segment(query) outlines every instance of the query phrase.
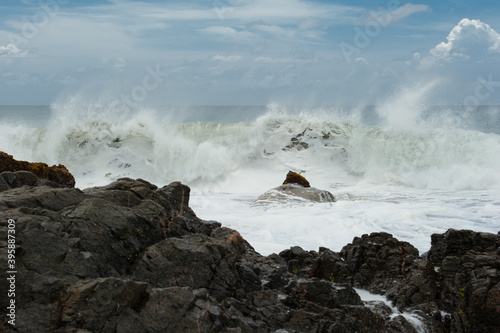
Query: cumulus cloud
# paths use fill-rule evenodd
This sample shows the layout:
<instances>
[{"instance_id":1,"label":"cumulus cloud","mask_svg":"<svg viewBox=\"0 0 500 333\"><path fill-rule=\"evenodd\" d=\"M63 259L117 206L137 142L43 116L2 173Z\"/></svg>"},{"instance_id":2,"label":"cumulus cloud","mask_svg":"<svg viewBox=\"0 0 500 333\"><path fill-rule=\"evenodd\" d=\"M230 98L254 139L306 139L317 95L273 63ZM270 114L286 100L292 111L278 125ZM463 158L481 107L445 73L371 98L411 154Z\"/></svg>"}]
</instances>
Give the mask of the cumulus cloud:
<instances>
[{"instance_id":1,"label":"cumulus cloud","mask_svg":"<svg viewBox=\"0 0 500 333\"><path fill-rule=\"evenodd\" d=\"M500 35L487 24L478 20L472 20L464 18L454 27L446 38L448 42L442 42L430 50L430 55L433 59L449 61L456 58L461 58L468 59L472 58L476 59L496 53L500 53Z\"/></svg>"},{"instance_id":2,"label":"cumulus cloud","mask_svg":"<svg viewBox=\"0 0 500 333\"><path fill-rule=\"evenodd\" d=\"M9 44L5 46L0 46L0 57L24 57L26 54L27 53L22 51L14 45L13 44Z\"/></svg>"}]
</instances>

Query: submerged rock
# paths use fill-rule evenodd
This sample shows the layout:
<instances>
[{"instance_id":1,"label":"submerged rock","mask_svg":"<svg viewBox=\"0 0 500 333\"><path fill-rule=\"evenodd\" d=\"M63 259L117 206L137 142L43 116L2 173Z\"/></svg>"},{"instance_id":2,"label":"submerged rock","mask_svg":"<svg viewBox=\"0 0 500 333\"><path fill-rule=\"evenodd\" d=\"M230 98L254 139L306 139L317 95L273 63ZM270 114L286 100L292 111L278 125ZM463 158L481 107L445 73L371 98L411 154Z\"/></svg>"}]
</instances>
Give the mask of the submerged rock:
<instances>
[{"instance_id":1,"label":"submerged rock","mask_svg":"<svg viewBox=\"0 0 500 333\"><path fill-rule=\"evenodd\" d=\"M66 187L71 188L75 186L75 180L73 176L65 166L60 164L58 165L49 166L44 163L33 163L15 160L12 156L0 151L0 173L7 172L29 171L30 172L40 179L45 180L44 184L51 185L46 183L49 181L54 185L51 186ZM34 185L32 179L26 179L26 174L15 173L18 179L14 181L10 180L11 175L1 177L0 182L0 191L9 188L21 186L26 182L26 185Z\"/></svg>"},{"instance_id":2,"label":"submerged rock","mask_svg":"<svg viewBox=\"0 0 500 333\"><path fill-rule=\"evenodd\" d=\"M240 332L416 332L417 328L408 317L409 312L418 313L419 331L440 332L496 332L499 326L500 235L450 230L443 235L433 235L428 259L418 256L418 251L408 243L399 241L387 233L374 233L357 238L338 253L322 247L317 251L306 251L298 247L265 257L256 252L237 231L223 227L217 222L200 220L189 206L189 187L177 182L161 188L140 179L121 179L107 186L81 190L73 188L53 188L39 184L34 175L22 174L26 186L6 190L0 193L0 230L5 236L9 219L15 220L15 290L16 313L15 326L10 324L6 311L9 301L8 297L0 297L1 332ZM367 289L387 296L404 315L400 315L387 305L362 301L354 287ZM9 291L11 280L0 279L0 290ZM7 267L7 255L0 256L0 267ZM1 240L1 253L7 253L8 242Z\"/></svg>"}]
</instances>

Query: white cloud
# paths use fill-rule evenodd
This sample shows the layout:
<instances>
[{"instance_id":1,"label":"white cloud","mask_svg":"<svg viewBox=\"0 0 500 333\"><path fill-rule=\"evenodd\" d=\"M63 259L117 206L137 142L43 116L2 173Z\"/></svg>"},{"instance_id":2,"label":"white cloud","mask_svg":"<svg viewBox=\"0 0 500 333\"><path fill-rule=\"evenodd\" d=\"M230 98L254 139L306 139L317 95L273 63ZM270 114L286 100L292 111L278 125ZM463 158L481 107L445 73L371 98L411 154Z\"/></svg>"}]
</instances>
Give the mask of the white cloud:
<instances>
[{"instance_id":1,"label":"white cloud","mask_svg":"<svg viewBox=\"0 0 500 333\"><path fill-rule=\"evenodd\" d=\"M213 61L230 62L237 62L241 60L243 58L240 56L225 56L217 55L213 57L212 58Z\"/></svg>"},{"instance_id":2,"label":"white cloud","mask_svg":"<svg viewBox=\"0 0 500 333\"><path fill-rule=\"evenodd\" d=\"M227 10L225 19L241 19L245 20L258 18L263 19L303 19L307 17L320 17L341 20L346 17L354 14L358 14L362 12L361 8L340 5L311 3L311 2L299 0L243 0L238 2L238 5L232 6L231 10Z\"/></svg>"},{"instance_id":3,"label":"white cloud","mask_svg":"<svg viewBox=\"0 0 500 333\"><path fill-rule=\"evenodd\" d=\"M496 53L500 53L500 35L487 24L478 20L472 20L464 18L454 27L446 38L448 42L442 42L430 50L430 55L433 59L449 61L456 58L473 59L478 60L483 57Z\"/></svg>"},{"instance_id":4,"label":"white cloud","mask_svg":"<svg viewBox=\"0 0 500 333\"><path fill-rule=\"evenodd\" d=\"M394 21L400 20L413 14L421 12L431 11L430 7L426 5L417 5L408 3L404 5L395 9L391 12L391 20Z\"/></svg>"},{"instance_id":5,"label":"white cloud","mask_svg":"<svg viewBox=\"0 0 500 333\"><path fill-rule=\"evenodd\" d=\"M282 19L280 20L303 19L307 17L320 17L341 20L349 16L360 14L364 10L356 7L327 4L313 3L302 0L241 0L237 1L217 1L211 2L213 6L202 8L193 8L192 6L180 7L176 4L171 6L165 5L138 3L124 1L115 3L108 6L95 7L100 11L108 7L113 8L120 7L120 13L130 13L135 15L139 14L145 17L172 20L210 20L214 19L227 20Z\"/></svg>"},{"instance_id":6,"label":"white cloud","mask_svg":"<svg viewBox=\"0 0 500 333\"><path fill-rule=\"evenodd\" d=\"M14 45L13 44L9 44L5 46L0 46L0 57L22 57L26 56L27 53L22 51Z\"/></svg>"},{"instance_id":7,"label":"white cloud","mask_svg":"<svg viewBox=\"0 0 500 333\"><path fill-rule=\"evenodd\" d=\"M385 26L390 23L395 22L414 14L422 12L432 11L431 8L426 5L417 5L408 3L404 5L393 9L388 7L389 8L383 8L377 11L370 11L367 19L365 20L368 22L374 20Z\"/></svg>"},{"instance_id":8,"label":"white cloud","mask_svg":"<svg viewBox=\"0 0 500 333\"><path fill-rule=\"evenodd\" d=\"M256 36L252 33L247 31L240 31L230 27L224 26L212 26L199 30L205 33L219 35L227 37L240 39L243 38L250 38Z\"/></svg>"},{"instance_id":9,"label":"white cloud","mask_svg":"<svg viewBox=\"0 0 500 333\"><path fill-rule=\"evenodd\" d=\"M268 25L260 24L262 25L258 25L254 26L255 29L272 34L277 35L283 35L288 34L285 30L280 27L276 25Z\"/></svg>"}]
</instances>

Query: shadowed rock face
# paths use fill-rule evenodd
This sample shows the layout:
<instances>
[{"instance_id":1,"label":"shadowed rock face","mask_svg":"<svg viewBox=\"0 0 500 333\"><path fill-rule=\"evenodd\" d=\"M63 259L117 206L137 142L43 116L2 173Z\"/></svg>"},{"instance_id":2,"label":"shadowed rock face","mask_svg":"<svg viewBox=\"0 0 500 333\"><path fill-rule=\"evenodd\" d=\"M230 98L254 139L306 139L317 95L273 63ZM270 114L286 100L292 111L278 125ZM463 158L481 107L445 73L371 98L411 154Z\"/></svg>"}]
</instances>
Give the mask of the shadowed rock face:
<instances>
[{"instance_id":1,"label":"shadowed rock face","mask_svg":"<svg viewBox=\"0 0 500 333\"><path fill-rule=\"evenodd\" d=\"M265 257L257 253L237 231L223 227L217 222L200 220L189 206L189 188L177 181L161 188L140 179L121 179L108 185L84 190L41 186L34 175L21 174L24 186L0 192L0 233L6 235L8 218L15 220L16 300L16 326L9 326L6 314L8 297L0 297L0 332L272 332L280 330L291 332L417 332L404 316L394 316L385 304L364 304L353 287L363 288L388 296L401 311L417 311L428 332L495 332L499 326L499 258L500 235L451 230L442 235L433 235L429 258L422 258L411 244L399 241L386 233L374 233L356 238L338 253L325 248L310 252L296 247ZM9 283L4 277L0 282L0 290L9 290ZM8 242L0 240L1 253L6 253ZM0 256L0 267L7 267L7 256Z\"/></svg>"},{"instance_id":2,"label":"shadowed rock face","mask_svg":"<svg viewBox=\"0 0 500 333\"><path fill-rule=\"evenodd\" d=\"M42 183L52 182L52 186L63 187L69 187L71 188L75 186L75 180L73 176L64 165L54 165L50 167L44 163L33 163L15 160L12 156L0 151L0 173L8 171L10 172L29 171L37 177L46 181ZM25 183L27 185L35 185L33 179L27 179L26 174L16 173L17 177L22 179L14 181L12 175L2 177L0 180L0 191L10 188L21 186Z\"/></svg>"}]
</instances>

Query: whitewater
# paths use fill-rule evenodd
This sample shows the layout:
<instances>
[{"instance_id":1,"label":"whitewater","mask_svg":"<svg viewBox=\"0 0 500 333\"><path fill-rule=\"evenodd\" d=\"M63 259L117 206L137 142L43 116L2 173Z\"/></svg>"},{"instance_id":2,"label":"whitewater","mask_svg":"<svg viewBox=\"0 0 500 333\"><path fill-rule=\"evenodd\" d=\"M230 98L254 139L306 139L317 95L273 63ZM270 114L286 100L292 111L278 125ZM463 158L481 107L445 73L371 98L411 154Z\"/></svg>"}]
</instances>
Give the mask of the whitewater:
<instances>
[{"instance_id":1,"label":"whitewater","mask_svg":"<svg viewBox=\"0 0 500 333\"><path fill-rule=\"evenodd\" d=\"M16 159L66 165L75 177L79 188L104 185L121 177L142 178L161 187L173 181L180 181L191 187L190 205L201 219L219 221L225 226L236 229L260 254L267 255L297 245L307 250L325 247L338 251L355 237L367 233L383 231L412 244L422 253L430 249L430 235L452 228L497 233L500 229L500 108L486 107L469 110L462 107L431 107L414 109L399 105L368 107L312 107L271 104L265 107L207 107L142 109L134 111L111 109L98 105L81 107L71 104L53 105L49 109L0 107L0 150L13 154ZM289 170L301 173L314 187L331 192L338 200L332 204L289 200L262 203L254 201L258 196L282 183Z\"/></svg>"}]
</instances>

